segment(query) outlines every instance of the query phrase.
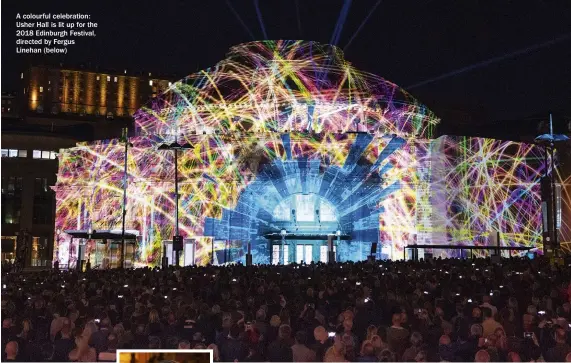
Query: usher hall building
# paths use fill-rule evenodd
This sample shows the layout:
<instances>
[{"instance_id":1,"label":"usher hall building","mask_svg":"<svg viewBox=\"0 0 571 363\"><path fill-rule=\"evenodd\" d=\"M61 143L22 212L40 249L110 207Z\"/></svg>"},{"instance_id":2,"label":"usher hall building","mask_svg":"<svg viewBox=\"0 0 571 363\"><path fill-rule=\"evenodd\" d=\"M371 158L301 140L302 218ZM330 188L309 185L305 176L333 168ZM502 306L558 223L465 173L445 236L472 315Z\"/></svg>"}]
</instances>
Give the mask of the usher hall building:
<instances>
[{"instance_id":1,"label":"usher hall building","mask_svg":"<svg viewBox=\"0 0 571 363\"><path fill-rule=\"evenodd\" d=\"M76 266L78 260L90 260L91 266L111 267L120 265L124 208L126 266L159 265L164 254L172 262L172 239L177 234L184 238L180 264L245 262L249 250L255 264L326 261L330 247L338 261L366 259L372 253L378 258L403 258L408 245L495 245L542 249L541 202L539 179L544 174L543 150L531 144L472 137L433 136L439 118L396 84L354 68L338 48L313 42L291 41L264 41L238 45L218 64L175 82L134 113L135 130L124 138L82 143L60 151L57 179L54 258L62 265ZM436 256L460 256L463 251L438 248L423 250Z\"/></svg>"}]
</instances>

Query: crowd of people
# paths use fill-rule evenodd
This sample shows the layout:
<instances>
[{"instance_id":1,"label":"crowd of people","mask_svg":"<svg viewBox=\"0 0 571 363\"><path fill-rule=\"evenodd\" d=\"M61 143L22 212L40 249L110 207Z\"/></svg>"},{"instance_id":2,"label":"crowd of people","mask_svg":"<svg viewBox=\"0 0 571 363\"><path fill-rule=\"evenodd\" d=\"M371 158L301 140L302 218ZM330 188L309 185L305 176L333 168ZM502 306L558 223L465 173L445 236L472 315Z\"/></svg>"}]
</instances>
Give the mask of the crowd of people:
<instances>
[{"instance_id":1,"label":"crowd of people","mask_svg":"<svg viewBox=\"0 0 571 363\"><path fill-rule=\"evenodd\" d=\"M552 265L545 257L503 259L500 264L488 260L433 259L429 261L371 262L274 266L213 266L160 269L91 270L84 273L59 271L35 273L5 273L2 277L2 361L116 361L116 349L212 349L215 361L325 362L458 361L490 362L571 361L571 267L565 263Z\"/></svg>"}]
</instances>

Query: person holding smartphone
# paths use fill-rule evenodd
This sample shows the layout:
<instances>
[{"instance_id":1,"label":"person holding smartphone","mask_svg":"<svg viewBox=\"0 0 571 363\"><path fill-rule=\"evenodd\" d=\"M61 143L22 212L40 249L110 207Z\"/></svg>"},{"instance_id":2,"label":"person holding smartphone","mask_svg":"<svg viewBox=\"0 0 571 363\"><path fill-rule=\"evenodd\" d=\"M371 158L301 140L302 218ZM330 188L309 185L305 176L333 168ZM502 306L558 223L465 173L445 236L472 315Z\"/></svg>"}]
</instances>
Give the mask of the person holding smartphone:
<instances>
[{"instance_id":1,"label":"person holding smartphone","mask_svg":"<svg viewBox=\"0 0 571 363\"><path fill-rule=\"evenodd\" d=\"M547 361L557 362L561 362L565 361L567 354L571 352L571 346L567 342L567 335L565 329L561 327L557 327L554 332L555 346L547 350L545 357Z\"/></svg>"},{"instance_id":2,"label":"person holding smartphone","mask_svg":"<svg viewBox=\"0 0 571 363\"><path fill-rule=\"evenodd\" d=\"M320 362L323 361L324 355L328 348L332 346L334 337L337 334L333 331L329 332L321 325L314 328L313 334L315 341L314 345L310 345L310 347L315 353L316 357L316 361Z\"/></svg>"}]
</instances>

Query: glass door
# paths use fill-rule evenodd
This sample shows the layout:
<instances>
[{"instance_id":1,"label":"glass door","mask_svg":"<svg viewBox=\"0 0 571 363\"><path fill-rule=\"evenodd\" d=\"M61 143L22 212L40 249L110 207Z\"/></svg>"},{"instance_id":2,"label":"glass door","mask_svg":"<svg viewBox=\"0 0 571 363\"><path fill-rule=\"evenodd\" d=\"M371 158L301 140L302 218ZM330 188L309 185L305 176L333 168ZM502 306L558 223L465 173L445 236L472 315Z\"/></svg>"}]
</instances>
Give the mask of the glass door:
<instances>
[{"instance_id":1,"label":"glass door","mask_svg":"<svg viewBox=\"0 0 571 363\"><path fill-rule=\"evenodd\" d=\"M296 262L297 264L301 264L304 259L304 245L298 244L296 246Z\"/></svg>"},{"instance_id":2,"label":"glass door","mask_svg":"<svg viewBox=\"0 0 571 363\"><path fill-rule=\"evenodd\" d=\"M309 244L305 245L301 244L297 244L296 247L296 263L300 264L300 263L304 262L308 264L312 262L313 262L313 245Z\"/></svg>"},{"instance_id":3,"label":"glass door","mask_svg":"<svg viewBox=\"0 0 571 363\"><path fill-rule=\"evenodd\" d=\"M281 245L279 244L276 244L272 245L272 264L276 265L280 263L280 255ZM286 245L284 245L284 264L288 264L289 262L289 247L286 243Z\"/></svg>"},{"instance_id":4,"label":"glass door","mask_svg":"<svg viewBox=\"0 0 571 363\"><path fill-rule=\"evenodd\" d=\"M327 244L320 246L320 257L319 261L325 263L329 262L328 261L328 248ZM336 247L334 244L333 249L334 253L336 253Z\"/></svg>"},{"instance_id":5,"label":"glass door","mask_svg":"<svg viewBox=\"0 0 571 363\"><path fill-rule=\"evenodd\" d=\"M313 262L313 245L305 245L304 248L305 255L304 256L304 262L308 264L312 262Z\"/></svg>"}]
</instances>

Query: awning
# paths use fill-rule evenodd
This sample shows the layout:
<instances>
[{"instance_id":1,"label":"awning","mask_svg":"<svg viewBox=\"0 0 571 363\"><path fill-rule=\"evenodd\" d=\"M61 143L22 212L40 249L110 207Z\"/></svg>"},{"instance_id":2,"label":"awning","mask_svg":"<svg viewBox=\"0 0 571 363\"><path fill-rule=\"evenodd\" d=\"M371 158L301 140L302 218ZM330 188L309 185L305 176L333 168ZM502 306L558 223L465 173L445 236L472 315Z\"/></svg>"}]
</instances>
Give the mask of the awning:
<instances>
[{"instance_id":1,"label":"awning","mask_svg":"<svg viewBox=\"0 0 571 363\"><path fill-rule=\"evenodd\" d=\"M327 241L330 236L333 237L333 240L337 240L337 234L332 234L298 233L288 233L284 236L286 240L318 240ZM281 233L270 233L263 236L269 240L281 240L282 238ZM340 240L351 240L351 236L347 234L341 234L339 237Z\"/></svg>"},{"instance_id":2,"label":"awning","mask_svg":"<svg viewBox=\"0 0 571 363\"><path fill-rule=\"evenodd\" d=\"M92 239L101 240L108 240L113 243L114 242L120 242L122 238L122 235L121 231L111 230L95 230L91 231L85 230L66 230L65 233L70 235L74 238ZM136 234L131 231L125 231L125 241L131 243L135 243L138 236L138 234Z\"/></svg>"}]
</instances>

